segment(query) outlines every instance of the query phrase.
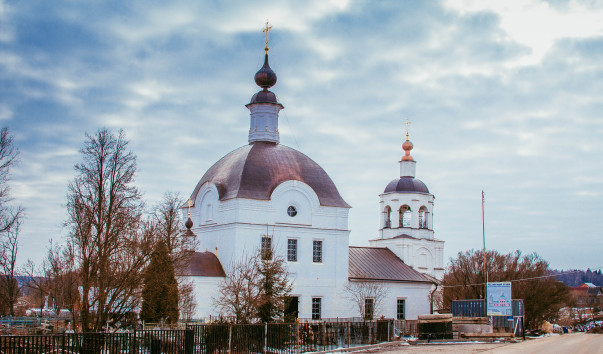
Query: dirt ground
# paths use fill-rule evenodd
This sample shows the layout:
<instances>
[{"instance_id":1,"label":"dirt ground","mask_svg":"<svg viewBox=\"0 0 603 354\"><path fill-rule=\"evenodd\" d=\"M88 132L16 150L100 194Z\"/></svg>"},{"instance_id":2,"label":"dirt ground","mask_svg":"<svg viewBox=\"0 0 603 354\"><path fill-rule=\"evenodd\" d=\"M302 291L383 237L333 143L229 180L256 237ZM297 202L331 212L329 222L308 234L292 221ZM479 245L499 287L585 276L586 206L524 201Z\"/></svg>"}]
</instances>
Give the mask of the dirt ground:
<instances>
[{"instance_id":1,"label":"dirt ground","mask_svg":"<svg viewBox=\"0 0 603 354\"><path fill-rule=\"evenodd\" d=\"M356 353L478 353L483 352L507 354L520 353L561 353L584 354L603 354L603 334L592 334L577 333L566 335L556 335L545 337L531 339L518 343L461 343L463 342L440 344L429 344L405 345L401 343L381 348L369 349L353 352Z\"/></svg>"},{"instance_id":2,"label":"dirt ground","mask_svg":"<svg viewBox=\"0 0 603 354\"><path fill-rule=\"evenodd\" d=\"M510 343L459 343L451 344L432 344L410 345L404 345L402 344L390 346L383 348L368 349L366 350L353 352L356 353L477 353L490 350L512 344Z\"/></svg>"}]
</instances>

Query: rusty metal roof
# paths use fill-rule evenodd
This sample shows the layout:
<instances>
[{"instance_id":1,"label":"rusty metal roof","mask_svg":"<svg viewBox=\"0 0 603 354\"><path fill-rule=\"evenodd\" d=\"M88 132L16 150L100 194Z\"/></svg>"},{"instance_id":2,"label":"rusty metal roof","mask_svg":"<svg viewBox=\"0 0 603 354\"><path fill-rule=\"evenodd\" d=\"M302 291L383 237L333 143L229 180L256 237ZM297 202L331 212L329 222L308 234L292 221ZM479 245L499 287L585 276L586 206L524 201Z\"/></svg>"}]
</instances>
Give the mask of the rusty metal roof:
<instances>
[{"instance_id":1,"label":"rusty metal roof","mask_svg":"<svg viewBox=\"0 0 603 354\"><path fill-rule=\"evenodd\" d=\"M399 282L425 282L432 283L433 281L407 265L389 249L384 247L365 247L349 246L349 280L375 280Z\"/></svg>"},{"instance_id":2,"label":"rusty metal roof","mask_svg":"<svg viewBox=\"0 0 603 354\"><path fill-rule=\"evenodd\" d=\"M205 252L194 252L188 263L181 267L176 268L180 270L178 275L185 276L195 276L218 277L224 277L226 276L223 268L217 256L211 252L207 251Z\"/></svg>"},{"instance_id":3,"label":"rusty metal roof","mask_svg":"<svg viewBox=\"0 0 603 354\"><path fill-rule=\"evenodd\" d=\"M295 180L303 182L311 187L317 195L321 205L326 206L350 208L340 195L334 183L324 170L315 162L301 152L283 145L264 142L257 142L239 148L226 155L212 166L199 181L190 198L195 201L199 191L205 182L213 182L217 187L222 201L233 198L241 198L263 200L269 200L274 189L280 184L289 180Z\"/></svg>"},{"instance_id":4,"label":"rusty metal roof","mask_svg":"<svg viewBox=\"0 0 603 354\"><path fill-rule=\"evenodd\" d=\"M383 193L397 192L400 193L420 193L429 194L429 191L427 187L423 182L418 179L411 177L401 177L401 178L393 180L387 185Z\"/></svg>"}]
</instances>

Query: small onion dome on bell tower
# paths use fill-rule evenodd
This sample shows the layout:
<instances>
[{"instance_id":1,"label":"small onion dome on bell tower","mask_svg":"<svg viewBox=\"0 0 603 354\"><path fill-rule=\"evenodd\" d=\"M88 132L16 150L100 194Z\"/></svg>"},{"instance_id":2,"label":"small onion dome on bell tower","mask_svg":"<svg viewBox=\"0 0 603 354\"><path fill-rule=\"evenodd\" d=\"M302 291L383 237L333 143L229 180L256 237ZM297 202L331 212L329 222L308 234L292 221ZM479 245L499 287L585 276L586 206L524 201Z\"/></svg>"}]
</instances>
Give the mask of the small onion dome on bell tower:
<instances>
[{"instance_id":1,"label":"small onion dome on bell tower","mask_svg":"<svg viewBox=\"0 0 603 354\"><path fill-rule=\"evenodd\" d=\"M402 149L403 149L405 153L402 157L400 161L400 177L415 177L416 163L413 158L410 154L410 152L413 148L413 144L409 140L409 132L408 127L410 123L407 119L405 123L406 127L406 139L402 145Z\"/></svg>"},{"instance_id":2,"label":"small onion dome on bell tower","mask_svg":"<svg viewBox=\"0 0 603 354\"><path fill-rule=\"evenodd\" d=\"M189 237L196 237L196 236L192 231L191 229L193 225L193 222L191 218L190 208L192 204L192 202L189 198L188 205L188 218L186 222L185 221L185 226L187 229L183 234L182 236Z\"/></svg>"},{"instance_id":3,"label":"small onion dome on bell tower","mask_svg":"<svg viewBox=\"0 0 603 354\"><path fill-rule=\"evenodd\" d=\"M413 143L408 140L408 136L407 135L407 139L402 145L402 147L405 152L405 154L402 158L401 161L414 161L413 157L410 154L410 152L413 148Z\"/></svg>"},{"instance_id":4,"label":"small onion dome on bell tower","mask_svg":"<svg viewBox=\"0 0 603 354\"><path fill-rule=\"evenodd\" d=\"M405 152L405 154L402 158L401 161L414 161L414 160L410 154L410 152L413 148L413 144L409 140L409 130L408 125L409 127L410 123L407 118L405 123L406 127L406 139L404 143L402 144L402 148Z\"/></svg>"}]
</instances>

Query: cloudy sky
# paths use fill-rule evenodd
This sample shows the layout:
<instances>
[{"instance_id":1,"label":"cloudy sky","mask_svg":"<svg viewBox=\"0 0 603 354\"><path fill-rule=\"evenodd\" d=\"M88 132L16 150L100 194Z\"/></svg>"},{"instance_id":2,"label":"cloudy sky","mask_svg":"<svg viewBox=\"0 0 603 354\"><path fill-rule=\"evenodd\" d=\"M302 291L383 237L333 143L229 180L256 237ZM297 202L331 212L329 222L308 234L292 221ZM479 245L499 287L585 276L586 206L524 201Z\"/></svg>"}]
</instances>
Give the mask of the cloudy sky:
<instances>
[{"instance_id":1,"label":"cloudy sky","mask_svg":"<svg viewBox=\"0 0 603 354\"><path fill-rule=\"evenodd\" d=\"M12 191L15 200L28 210L22 233L21 259L42 259L49 239L62 240L66 193L86 134L101 128L124 129L138 158L137 183L149 205L157 202L165 191L179 192L187 198L205 171L218 159L247 142L250 115L244 106L258 89L252 78L263 62L263 25L267 18L272 24L270 63L279 78L274 90L285 107L280 116L281 142L310 156L328 172L346 201L354 207L350 212L351 244L365 245L376 236L379 222L378 197L390 180L398 178L405 119L409 119L418 176L436 196L434 219L436 237L445 241L445 258L482 245L481 190L485 190L486 247L502 251L537 252L555 268L597 268L603 266L603 142L603 2L599 1L303 1L169 1L95 1L0 1L0 125L9 127L21 152L21 163L13 172Z\"/></svg>"}]
</instances>

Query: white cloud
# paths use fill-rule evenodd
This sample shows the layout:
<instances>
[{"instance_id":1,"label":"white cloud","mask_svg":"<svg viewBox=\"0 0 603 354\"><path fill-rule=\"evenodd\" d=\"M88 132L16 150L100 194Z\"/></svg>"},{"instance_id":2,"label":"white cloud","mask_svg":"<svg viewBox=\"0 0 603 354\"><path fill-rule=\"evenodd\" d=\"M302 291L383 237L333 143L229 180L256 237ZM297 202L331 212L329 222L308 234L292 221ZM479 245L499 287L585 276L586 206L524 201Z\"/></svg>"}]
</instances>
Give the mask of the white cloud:
<instances>
[{"instance_id":1,"label":"white cloud","mask_svg":"<svg viewBox=\"0 0 603 354\"><path fill-rule=\"evenodd\" d=\"M481 11L492 11L500 15L500 26L511 39L527 46L532 49L531 54L524 56L518 60L506 64L511 67L519 65L530 65L540 63L547 52L557 40L567 38L581 38L603 35L603 9L599 6L589 6L589 3L582 1L569 1L567 5L556 9L546 2L535 0L511 0L501 1L493 0L489 1L479 0L450 0L445 2L446 6L463 14Z\"/></svg>"},{"instance_id":2,"label":"white cloud","mask_svg":"<svg viewBox=\"0 0 603 354\"><path fill-rule=\"evenodd\" d=\"M4 86L0 88L0 118L8 119L22 150L23 165L15 176L15 192L35 214L53 216L31 218L30 237L60 232L48 231L62 220L65 187L85 134L101 127L124 128L140 163L139 184L153 199L168 187L188 195L205 170L226 153L246 143L249 113L244 105L257 89L252 78L264 59L261 28L267 18L273 25L271 65L280 78L273 90L285 106L280 122L282 143L299 149L322 165L353 208L350 215L352 244L364 244L377 233L379 192L397 175L404 118L409 117L418 177L436 194L437 237L445 240L447 256L471 245L471 236L481 241L479 202L480 189L488 190L490 208L499 207L489 217L502 241L492 241L492 248L505 248L504 234L527 237L521 248L539 249L538 237L545 232L552 241L563 238L566 224L558 218L558 201L587 205L572 217L579 218L589 210L597 210L592 194L601 183L580 176L603 176L600 158L603 124L600 118L599 78L603 70L596 52L582 39L601 32L592 19L602 12L601 6L582 12L586 5L572 2L563 9L535 2L450 2L444 10L436 2L313 1L309 3L291 2L239 3L211 2L129 5L116 9L108 5L91 10L59 1L52 11L40 13L36 5L14 1L9 18L16 40L3 46L0 62ZM578 247L603 226L595 216L591 224L583 227L584 240L577 238ZM550 263L589 262L562 258ZM544 31L530 31L542 22ZM561 21L557 29L549 21ZM543 253L554 254L549 247Z\"/></svg>"},{"instance_id":3,"label":"white cloud","mask_svg":"<svg viewBox=\"0 0 603 354\"><path fill-rule=\"evenodd\" d=\"M6 105L4 104L0 104L0 120L9 120L13 117L13 113L11 109Z\"/></svg>"}]
</instances>

